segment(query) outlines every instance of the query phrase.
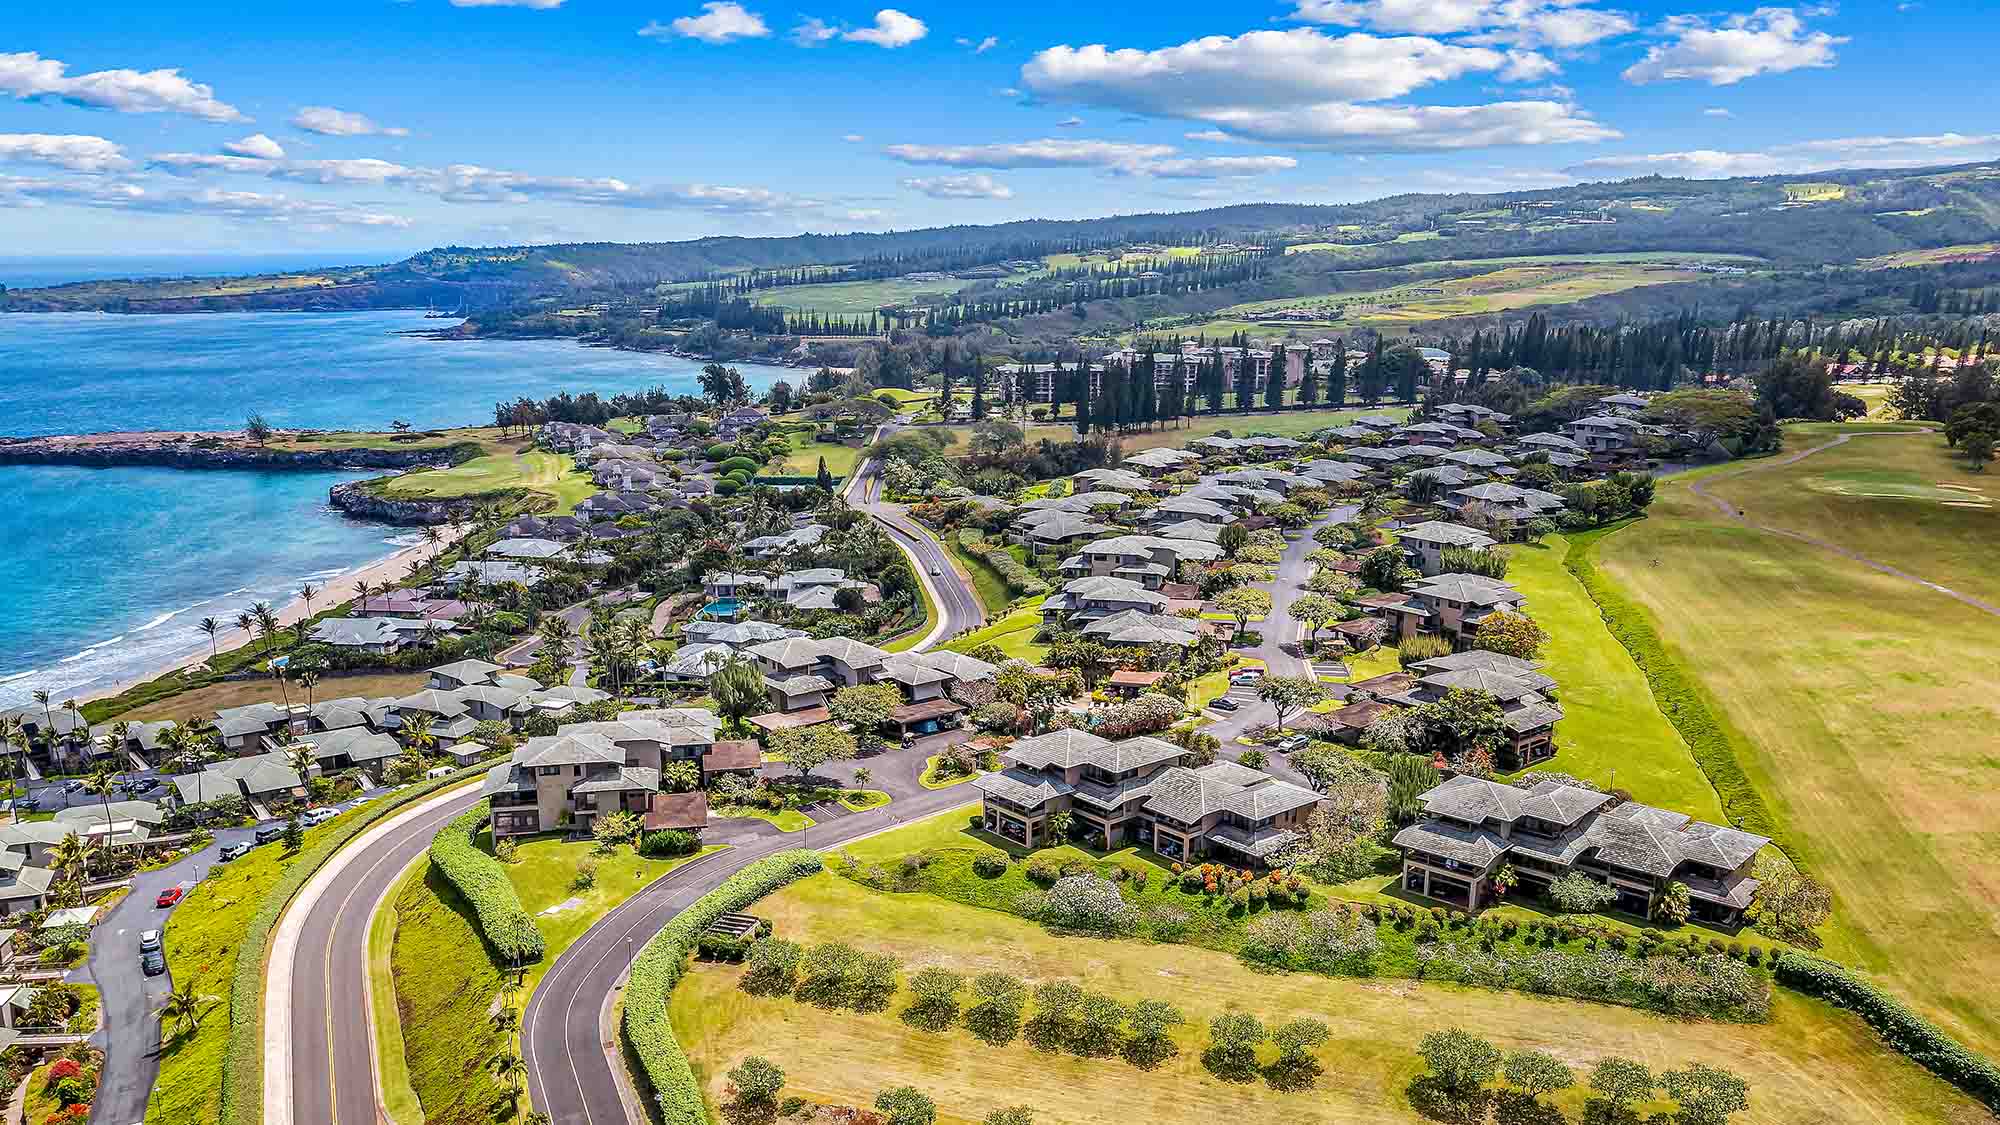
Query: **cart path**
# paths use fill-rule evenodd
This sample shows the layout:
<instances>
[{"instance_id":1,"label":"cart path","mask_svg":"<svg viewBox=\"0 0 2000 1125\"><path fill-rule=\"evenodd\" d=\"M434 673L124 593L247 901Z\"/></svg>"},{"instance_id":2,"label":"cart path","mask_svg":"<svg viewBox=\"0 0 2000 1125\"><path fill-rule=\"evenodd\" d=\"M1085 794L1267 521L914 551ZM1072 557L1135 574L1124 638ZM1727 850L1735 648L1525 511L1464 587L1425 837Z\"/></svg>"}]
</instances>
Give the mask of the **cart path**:
<instances>
[{"instance_id":1,"label":"cart path","mask_svg":"<svg viewBox=\"0 0 2000 1125\"><path fill-rule=\"evenodd\" d=\"M1829 441L1775 460L1759 462L1734 471L1696 480L1690 483L1691 490L1708 502L1723 516L1741 525L1823 549L1877 571L1947 596L1991 616L2000 617L2000 606L1977 597L1953 589L1813 535L1752 520L1745 512L1726 499L1709 492L1707 486L1711 483L1794 465L1809 457L1861 437L1895 437L1934 434L1938 431L1926 430L1879 431L1840 435Z\"/></svg>"}]
</instances>

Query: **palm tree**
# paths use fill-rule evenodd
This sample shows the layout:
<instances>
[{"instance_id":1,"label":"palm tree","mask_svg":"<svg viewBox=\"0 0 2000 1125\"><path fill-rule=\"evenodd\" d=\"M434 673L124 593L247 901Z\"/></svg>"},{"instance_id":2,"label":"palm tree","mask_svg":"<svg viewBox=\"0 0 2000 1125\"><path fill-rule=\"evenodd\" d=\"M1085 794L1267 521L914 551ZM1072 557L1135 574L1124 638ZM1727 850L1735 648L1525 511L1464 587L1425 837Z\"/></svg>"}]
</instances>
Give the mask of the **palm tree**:
<instances>
[{"instance_id":1,"label":"palm tree","mask_svg":"<svg viewBox=\"0 0 2000 1125\"><path fill-rule=\"evenodd\" d=\"M319 672L314 669L306 669L299 674L299 679L308 696L308 712L310 713L314 705L314 688L319 679Z\"/></svg>"},{"instance_id":2,"label":"palm tree","mask_svg":"<svg viewBox=\"0 0 2000 1125\"><path fill-rule=\"evenodd\" d=\"M489 1061L488 1068L496 1077L507 1084L512 1094L517 1100L528 1073L528 1067L520 1057L510 1052L502 1052Z\"/></svg>"},{"instance_id":3,"label":"palm tree","mask_svg":"<svg viewBox=\"0 0 2000 1125\"><path fill-rule=\"evenodd\" d=\"M216 998L196 992L195 981L191 979L185 983L172 989L167 995L157 1013L164 1020L169 1020L181 1025L188 1031L198 1030L200 1019L205 1006Z\"/></svg>"},{"instance_id":4,"label":"palm tree","mask_svg":"<svg viewBox=\"0 0 2000 1125\"><path fill-rule=\"evenodd\" d=\"M0 744L4 744L4 750L0 750L0 757L4 757L7 783L6 793L14 793L16 763L15 758L16 752L25 758L29 743L25 725L17 715L0 718ZM14 813L10 819L18 822L18 813Z\"/></svg>"},{"instance_id":5,"label":"palm tree","mask_svg":"<svg viewBox=\"0 0 2000 1125\"><path fill-rule=\"evenodd\" d=\"M360 603L358 612L365 616L368 609L368 599L375 588L364 578L356 582L354 587Z\"/></svg>"},{"instance_id":6,"label":"palm tree","mask_svg":"<svg viewBox=\"0 0 2000 1125\"><path fill-rule=\"evenodd\" d=\"M309 619L312 615L312 603L321 590L308 582L303 584L298 592L298 596L305 603L306 611L305 616Z\"/></svg>"},{"instance_id":7,"label":"palm tree","mask_svg":"<svg viewBox=\"0 0 2000 1125\"><path fill-rule=\"evenodd\" d=\"M51 697L49 692L44 689L38 689L32 692L33 701L43 707L45 714L45 738L49 741L52 755L55 735L52 712L50 705Z\"/></svg>"},{"instance_id":8,"label":"palm tree","mask_svg":"<svg viewBox=\"0 0 2000 1125\"><path fill-rule=\"evenodd\" d=\"M49 856L56 869L72 882L80 882L96 849L86 840L72 831L50 849Z\"/></svg>"},{"instance_id":9,"label":"palm tree","mask_svg":"<svg viewBox=\"0 0 2000 1125\"><path fill-rule=\"evenodd\" d=\"M511 1033L519 1028L520 1023L519 1011L509 1004L500 1008L492 1017L492 1022L495 1030L504 1033Z\"/></svg>"},{"instance_id":10,"label":"palm tree","mask_svg":"<svg viewBox=\"0 0 2000 1125\"><path fill-rule=\"evenodd\" d=\"M81 718L79 702L72 698L64 701L63 708L71 717L72 729L65 738L66 756L73 754L78 740L88 741L88 728Z\"/></svg>"},{"instance_id":11,"label":"palm tree","mask_svg":"<svg viewBox=\"0 0 2000 1125\"><path fill-rule=\"evenodd\" d=\"M100 796L106 828L104 842L108 847L115 839L110 831L112 819L109 810L109 798L121 772L113 762L106 760L93 765L83 783L87 791ZM123 745L123 733L114 731L118 736L121 750Z\"/></svg>"},{"instance_id":12,"label":"palm tree","mask_svg":"<svg viewBox=\"0 0 2000 1125\"><path fill-rule=\"evenodd\" d=\"M287 724L286 729L290 730L290 710L288 685L285 667L274 663L270 669L270 674L280 684L282 697L287 714Z\"/></svg>"},{"instance_id":13,"label":"palm tree","mask_svg":"<svg viewBox=\"0 0 2000 1125\"><path fill-rule=\"evenodd\" d=\"M211 641L212 660L219 657L218 636L222 628L221 624L213 617L205 617L198 623L198 627Z\"/></svg>"},{"instance_id":14,"label":"palm tree","mask_svg":"<svg viewBox=\"0 0 2000 1125\"><path fill-rule=\"evenodd\" d=\"M433 716L426 712L414 712L402 718L402 732L409 748L420 755L427 755L436 745L436 738L432 731L434 720Z\"/></svg>"},{"instance_id":15,"label":"palm tree","mask_svg":"<svg viewBox=\"0 0 2000 1125\"><path fill-rule=\"evenodd\" d=\"M257 625L256 621L248 611L243 611L238 614L235 620L235 627L247 636L254 636Z\"/></svg>"},{"instance_id":16,"label":"palm tree","mask_svg":"<svg viewBox=\"0 0 2000 1125\"><path fill-rule=\"evenodd\" d=\"M310 771L316 763L311 744L294 744L287 752L287 762L305 785L310 779Z\"/></svg>"}]
</instances>

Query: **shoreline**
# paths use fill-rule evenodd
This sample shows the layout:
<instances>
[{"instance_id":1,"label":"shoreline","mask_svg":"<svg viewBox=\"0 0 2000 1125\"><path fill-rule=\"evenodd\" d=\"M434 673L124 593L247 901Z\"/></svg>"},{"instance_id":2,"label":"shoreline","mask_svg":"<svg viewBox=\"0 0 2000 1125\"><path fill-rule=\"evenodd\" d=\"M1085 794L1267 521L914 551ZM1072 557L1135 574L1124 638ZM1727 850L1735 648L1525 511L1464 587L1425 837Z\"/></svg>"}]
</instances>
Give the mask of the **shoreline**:
<instances>
[{"instance_id":1,"label":"shoreline","mask_svg":"<svg viewBox=\"0 0 2000 1125\"><path fill-rule=\"evenodd\" d=\"M323 593L345 594L330 602L315 599L315 615L354 602L352 587L361 580L377 586L386 581L398 582L407 578L409 567L447 549L464 528L454 526L443 528L444 536L435 551L425 542L402 548L341 575L322 588ZM134 688L208 662L214 656L204 657L197 651L188 656L169 662L128 679L72 696L81 705L117 696ZM274 607L280 626L289 626L307 617L305 602L295 595L281 606ZM218 635L214 653L231 652L252 642L255 638L244 630L232 628Z\"/></svg>"}]
</instances>

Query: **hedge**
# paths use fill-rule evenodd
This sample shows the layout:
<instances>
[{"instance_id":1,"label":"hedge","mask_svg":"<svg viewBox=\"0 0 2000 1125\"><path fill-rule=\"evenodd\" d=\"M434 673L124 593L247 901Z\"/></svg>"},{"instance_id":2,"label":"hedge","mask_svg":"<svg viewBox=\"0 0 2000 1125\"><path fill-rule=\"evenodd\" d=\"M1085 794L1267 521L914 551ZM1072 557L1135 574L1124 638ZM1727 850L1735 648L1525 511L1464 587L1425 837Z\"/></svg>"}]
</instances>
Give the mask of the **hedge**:
<instances>
[{"instance_id":1,"label":"hedge","mask_svg":"<svg viewBox=\"0 0 2000 1125\"><path fill-rule=\"evenodd\" d=\"M1984 1104L1990 1110L2000 1111L2000 1067L1952 1038L1947 1032L1839 964L1788 951L1774 961L1774 978L1783 985L1856 1013L1885 1039L1889 1046Z\"/></svg>"},{"instance_id":2,"label":"hedge","mask_svg":"<svg viewBox=\"0 0 2000 1125\"><path fill-rule=\"evenodd\" d=\"M1697 763L1717 793L1730 821L1741 829L1774 840L1788 855L1799 856L1786 839L1744 770L1731 737L1680 664L1670 656L1645 613L1598 571L1593 554L1598 541L1623 524L1578 534L1570 538L1563 563L1595 603L1610 633L1620 642L1643 673L1656 704L1689 747Z\"/></svg>"},{"instance_id":3,"label":"hedge","mask_svg":"<svg viewBox=\"0 0 2000 1125\"><path fill-rule=\"evenodd\" d=\"M221 1119L231 1125L258 1125L262 1118L264 1041L262 1008L271 930L300 888L346 843L391 813L485 771L484 765L464 768L445 777L413 786L362 808L360 815L337 827L293 860L285 874L256 906L242 941L229 996L230 1035L223 1065Z\"/></svg>"},{"instance_id":4,"label":"hedge","mask_svg":"<svg viewBox=\"0 0 2000 1125\"><path fill-rule=\"evenodd\" d=\"M981 541L969 541L961 533L960 550L987 563L999 574L1015 595L1047 595L1051 589L1048 583L1019 561L1006 548Z\"/></svg>"},{"instance_id":5,"label":"hedge","mask_svg":"<svg viewBox=\"0 0 2000 1125\"><path fill-rule=\"evenodd\" d=\"M483 800L445 826L432 841L428 852L432 864L474 909L478 927L495 956L510 966L541 960L546 951L544 939L532 917L526 911L513 884L497 859L473 845L472 840L489 814L488 802Z\"/></svg>"},{"instance_id":6,"label":"hedge","mask_svg":"<svg viewBox=\"0 0 2000 1125\"><path fill-rule=\"evenodd\" d=\"M781 852L748 865L672 919L642 949L632 967L624 995L623 1035L656 1099L664 1125L710 1125L701 1088L671 1026L667 1004L702 933L724 913L739 910L795 880L821 871L820 855L808 849Z\"/></svg>"}]
</instances>

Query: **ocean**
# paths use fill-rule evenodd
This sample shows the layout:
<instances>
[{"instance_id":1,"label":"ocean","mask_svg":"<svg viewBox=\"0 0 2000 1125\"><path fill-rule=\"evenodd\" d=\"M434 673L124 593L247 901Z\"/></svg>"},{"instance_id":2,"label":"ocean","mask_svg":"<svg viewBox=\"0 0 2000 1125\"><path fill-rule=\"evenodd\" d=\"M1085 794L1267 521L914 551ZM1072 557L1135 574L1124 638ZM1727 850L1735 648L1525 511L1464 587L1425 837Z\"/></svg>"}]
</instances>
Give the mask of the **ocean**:
<instances>
[{"instance_id":1,"label":"ocean","mask_svg":"<svg viewBox=\"0 0 2000 1125\"><path fill-rule=\"evenodd\" d=\"M0 466L0 708L22 705L40 688L59 700L107 688L207 648L196 622L210 615L227 624L256 600L284 605L306 580L343 598L352 594L348 575L414 541L408 531L350 520L326 505L329 487L365 473L199 471ZM236 429L254 411L280 427L381 429L398 418L420 428L489 422L495 401L593 390L605 394L662 386L695 394L700 363L663 356L583 348L567 341L436 341L397 334L437 324L417 312L123 316L80 314L0 314L0 434L17 435L141 429ZM761 389L781 375L775 368L742 367L748 382Z\"/></svg>"}]
</instances>

